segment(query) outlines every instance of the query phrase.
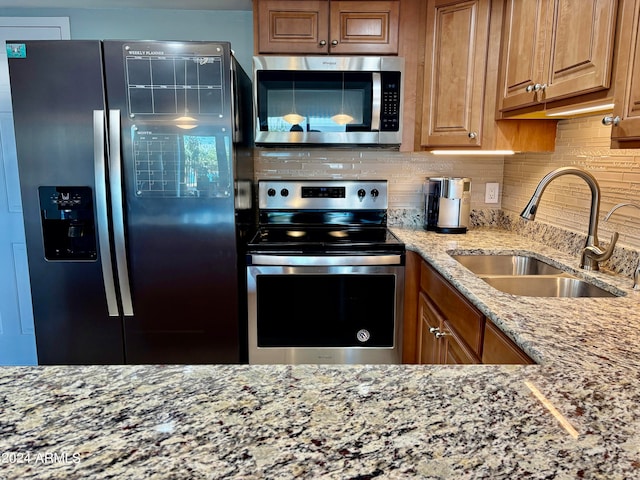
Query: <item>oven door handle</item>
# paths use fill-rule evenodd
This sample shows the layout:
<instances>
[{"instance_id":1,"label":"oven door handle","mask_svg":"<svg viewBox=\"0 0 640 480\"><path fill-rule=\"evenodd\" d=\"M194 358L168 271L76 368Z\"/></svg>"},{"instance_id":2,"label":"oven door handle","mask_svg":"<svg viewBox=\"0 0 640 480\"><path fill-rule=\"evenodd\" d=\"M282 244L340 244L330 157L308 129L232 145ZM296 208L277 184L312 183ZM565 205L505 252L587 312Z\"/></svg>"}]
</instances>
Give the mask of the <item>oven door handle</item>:
<instances>
[{"instance_id":1,"label":"oven door handle","mask_svg":"<svg viewBox=\"0 0 640 480\"><path fill-rule=\"evenodd\" d=\"M383 265L403 265L403 256L399 254L365 255L320 255L318 256L296 255L248 254L249 265L297 266L360 266Z\"/></svg>"}]
</instances>

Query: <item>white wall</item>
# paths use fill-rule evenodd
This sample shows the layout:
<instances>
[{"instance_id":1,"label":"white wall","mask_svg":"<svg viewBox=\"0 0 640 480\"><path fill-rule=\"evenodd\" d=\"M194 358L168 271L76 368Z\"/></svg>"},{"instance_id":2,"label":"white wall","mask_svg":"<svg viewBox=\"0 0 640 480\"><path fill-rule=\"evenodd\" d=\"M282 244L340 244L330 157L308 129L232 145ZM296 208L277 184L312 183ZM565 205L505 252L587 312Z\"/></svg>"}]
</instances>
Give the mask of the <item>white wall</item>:
<instances>
[{"instance_id":1,"label":"white wall","mask_svg":"<svg viewBox=\"0 0 640 480\"><path fill-rule=\"evenodd\" d=\"M253 50L253 23L251 11L211 11L148 9L66 9L52 8L48 9L0 8L0 16L24 17L69 16L72 39L187 40L202 40L229 41L242 67L250 76Z\"/></svg>"}]
</instances>

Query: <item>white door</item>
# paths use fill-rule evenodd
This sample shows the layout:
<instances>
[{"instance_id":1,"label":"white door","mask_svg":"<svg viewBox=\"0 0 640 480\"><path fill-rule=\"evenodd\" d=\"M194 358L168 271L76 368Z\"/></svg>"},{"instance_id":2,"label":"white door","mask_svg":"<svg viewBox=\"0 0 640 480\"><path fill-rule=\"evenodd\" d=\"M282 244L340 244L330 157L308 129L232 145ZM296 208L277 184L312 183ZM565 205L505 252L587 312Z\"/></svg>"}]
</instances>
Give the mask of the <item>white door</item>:
<instances>
[{"instance_id":1,"label":"white door","mask_svg":"<svg viewBox=\"0 0 640 480\"><path fill-rule=\"evenodd\" d=\"M69 19L65 17L33 18L3 17L0 21L0 365L20 365L37 364L37 360L28 269L23 222L11 103L9 79L5 40L31 40L70 39Z\"/></svg>"}]
</instances>

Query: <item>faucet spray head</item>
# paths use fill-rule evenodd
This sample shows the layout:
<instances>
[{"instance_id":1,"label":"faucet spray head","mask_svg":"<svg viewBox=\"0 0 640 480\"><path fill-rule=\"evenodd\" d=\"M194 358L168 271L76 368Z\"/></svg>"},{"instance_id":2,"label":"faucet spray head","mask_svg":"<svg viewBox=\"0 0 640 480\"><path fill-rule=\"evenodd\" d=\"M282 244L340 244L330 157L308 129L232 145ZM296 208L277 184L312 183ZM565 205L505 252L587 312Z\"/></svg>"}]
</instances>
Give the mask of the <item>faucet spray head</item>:
<instances>
[{"instance_id":1,"label":"faucet spray head","mask_svg":"<svg viewBox=\"0 0 640 480\"><path fill-rule=\"evenodd\" d=\"M529 220L534 220L536 213L538 205L539 198L535 194L525 207L520 215L522 219Z\"/></svg>"}]
</instances>

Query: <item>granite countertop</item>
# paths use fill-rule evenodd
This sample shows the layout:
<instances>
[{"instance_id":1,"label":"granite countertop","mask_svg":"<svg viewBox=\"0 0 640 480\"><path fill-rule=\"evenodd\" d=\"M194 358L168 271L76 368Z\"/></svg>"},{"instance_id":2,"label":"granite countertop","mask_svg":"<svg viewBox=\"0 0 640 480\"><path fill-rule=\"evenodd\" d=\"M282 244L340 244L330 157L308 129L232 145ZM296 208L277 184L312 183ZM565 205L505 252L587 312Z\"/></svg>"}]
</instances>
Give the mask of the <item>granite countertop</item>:
<instances>
[{"instance_id":1,"label":"granite countertop","mask_svg":"<svg viewBox=\"0 0 640 480\"><path fill-rule=\"evenodd\" d=\"M492 289L448 256L447 251L536 252L564 265L575 266L578 260L509 232L493 229L472 229L465 235L441 235L408 228L395 228L395 233L443 274L540 364L527 366L312 366L217 366L123 366L7 367L0 369L0 479L50 478L265 479L307 478L330 479L411 478L442 479L623 479L640 477L640 423L635 409L640 405L638 317L639 294L629 289L632 280L602 271L587 275L626 294L621 298L537 299L507 296Z\"/></svg>"}]
</instances>

